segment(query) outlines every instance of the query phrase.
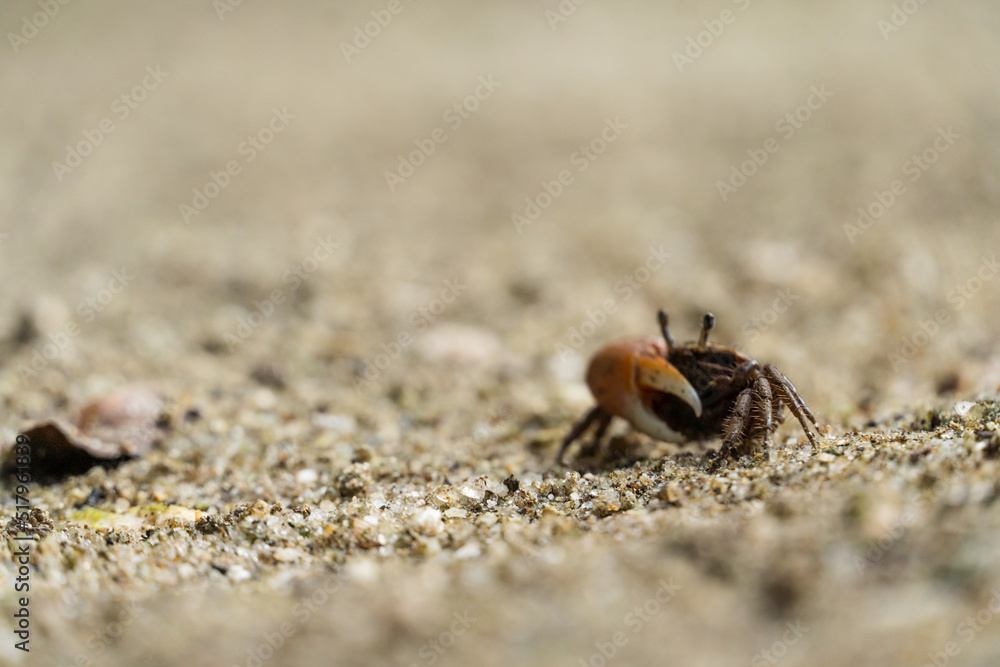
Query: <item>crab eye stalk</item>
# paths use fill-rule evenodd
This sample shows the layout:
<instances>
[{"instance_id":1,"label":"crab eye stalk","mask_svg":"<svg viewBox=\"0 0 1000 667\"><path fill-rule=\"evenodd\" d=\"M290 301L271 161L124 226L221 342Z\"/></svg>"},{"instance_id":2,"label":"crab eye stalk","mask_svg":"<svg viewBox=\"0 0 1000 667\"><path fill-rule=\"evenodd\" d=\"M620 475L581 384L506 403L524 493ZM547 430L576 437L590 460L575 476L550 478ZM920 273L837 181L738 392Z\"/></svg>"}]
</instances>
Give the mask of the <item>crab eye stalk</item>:
<instances>
[{"instance_id":1,"label":"crab eye stalk","mask_svg":"<svg viewBox=\"0 0 1000 667\"><path fill-rule=\"evenodd\" d=\"M714 328L715 320L713 313L706 313L704 316L702 327L699 338L698 347L704 349L707 343L709 332Z\"/></svg>"},{"instance_id":2,"label":"crab eye stalk","mask_svg":"<svg viewBox=\"0 0 1000 667\"><path fill-rule=\"evenodd\" d=\"M666 312L662 309L660 309L657 314L658 320L662 334L667 346L667 350L668 354L676 346L675 342L668 329L668 317Z\"/></svg>"}]
</instances>

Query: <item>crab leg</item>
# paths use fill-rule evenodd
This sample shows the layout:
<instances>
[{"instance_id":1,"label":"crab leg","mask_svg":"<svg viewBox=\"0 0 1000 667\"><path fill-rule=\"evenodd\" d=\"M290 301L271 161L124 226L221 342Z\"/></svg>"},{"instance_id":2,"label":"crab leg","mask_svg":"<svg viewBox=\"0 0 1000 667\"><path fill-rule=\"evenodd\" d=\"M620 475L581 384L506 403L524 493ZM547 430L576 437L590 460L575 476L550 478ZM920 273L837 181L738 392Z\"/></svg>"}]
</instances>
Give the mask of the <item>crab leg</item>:
<instances>
[{"instance_id":1,"label":"crab leg","mask_svg":"<svg viewBox=\"0 0 1000 667\"><path fill-rule=\"evenodd\" d=\"M602 420L599 430L601 431L600 435L603 435L603 430L607 428L607 423L610 422L610 416L602 408L598 406L589 411L579 422L577 422L569 434L564 438L556 458L556 462L561 465L563 462L564 451L587 430L595 420L600 419Z\"/></svg>"},{"instance_id":2,"label":"crab leg","mask_svg":"<svg viewBox=\"0 0 1000 667\"><path fill-rule=\"evenodd\" d=\"M757 406L763 418L762 430L765 448L770 448L772 441L772 432L774 428L772 425L772 417L773 399L769 381L763 376L759 376L755 383Z\"/></svg>"},{"instance_id":3,"label":"crab leg","mask_svg":"<svg viewBox=\"0 0 1000 667\"><path fill-rule=\"evenodd\" d=\"M799 396L797 391L785 375L772 365L764 366L764 372L773 380L772 385L778 394L801 424L810 442L815 446L816 440L808 425L811 421L818 434L819 428L815 418Z\"/></svg>"},{"instance_id":4,"label":"crab leg","mask_svg":"<svg viewBox=\"0 0 1000 667\"><path fill-rule=\"evenodd\" d=\"M597 426L591 439L588 445L581 449L581 455L586 456L592 456L600 450L601 443L606 432L612 420L612 415L605 412L598 417Z\"/></svg>"},{"instance_id":5,"label":"crab leg","mask_svg":"<svg viewBox=\"0 0 1000 667\"><path fill-rule=\"evenodd\" d=\"M738 396L732 412L727 421L722 447L717 452L715 458L722 461L736 445L744 440L744 433L751 408L753 395L751 388L745 388Z\"/></svg>"},{"instance_id":6,"label":"crab leg","mask_svg":"<svg viewBox=\"0 0 1000 667\"><path fill-rule=\"evenodd\" d=\"M815 417L804 401L801 397L792 381L780 371L776 369L774 370L781 378L789 390L789 392L798 404L801 409L809 419L817 430L819 433L819 426Z\"/></svg>"}]
</instances>

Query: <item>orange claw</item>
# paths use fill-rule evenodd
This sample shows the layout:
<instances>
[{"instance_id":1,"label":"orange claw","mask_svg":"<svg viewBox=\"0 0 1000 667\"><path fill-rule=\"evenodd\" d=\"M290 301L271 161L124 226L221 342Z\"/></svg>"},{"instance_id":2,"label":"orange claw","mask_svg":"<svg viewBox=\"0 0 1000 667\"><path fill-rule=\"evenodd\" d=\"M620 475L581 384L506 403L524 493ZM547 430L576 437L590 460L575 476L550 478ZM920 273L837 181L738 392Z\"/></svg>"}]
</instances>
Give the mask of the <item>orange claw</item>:
<instances>
[{"instance_id":1,"label":"orange claw","mask_svg":"<svg viewBox=\"0 0 1000 667\"><path fill-rule=\"evenodd\" d=\"M696 415L700 415L702 408L698 395L686 378L664 358L666 350L664 342L657 338L635 338L612 343L601 349L593 358L587 371L587 383L599 406L608 413L628 421L639 431L658 440L680 443L685 439L655 414L648 403L651 390L673 394L692 407Z\"/></svg>"},{"instance_id":2,"label":"orange claw","mask_svg":"<svg viewBox=\"0 0 1000 667\"><path fill-rule=\"evenodd\" d=\"M693 410L696 416L700 417L702 413L702 405L699 396L690 383L678 370L664 359L659 357L641 357L637 359L638 367L637 380L640 387L675 395L689 405Z\"/></svg>"}]
</instances>

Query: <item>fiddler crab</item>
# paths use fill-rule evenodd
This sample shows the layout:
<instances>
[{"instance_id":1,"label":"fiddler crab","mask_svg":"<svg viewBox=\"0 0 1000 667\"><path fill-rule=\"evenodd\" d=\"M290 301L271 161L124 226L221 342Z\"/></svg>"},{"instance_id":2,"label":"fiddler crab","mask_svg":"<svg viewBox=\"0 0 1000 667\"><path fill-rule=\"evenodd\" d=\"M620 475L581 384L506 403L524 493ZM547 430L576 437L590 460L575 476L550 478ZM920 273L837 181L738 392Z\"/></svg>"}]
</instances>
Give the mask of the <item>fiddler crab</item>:
<instances>
[{"instance_id":1,"label":"fiddler crab","mask_svg":"<svg viewBox=\"0 0 1000 667\"><path fill-rule=\"evenodd\" d=\"M744 445L763 440L765 448L770 447L772 434L784 419L784 406L788 408L801 424L810 443L817 444L809 425L822 437L816 420L791 381L773 365L764 365L728 347L708 342L708 336L714 325L714 315L705 314L698 342L678 345L669 332L667 314L662 309L657 314L662 337L629 338L607 344L594 355L587 370L586 381L597 403L574 427L562 442L556 461L561 465L567 448L596 423L596 431L584 454L591 455L597 452L613 417L624 419L636 430L657 440L678 443L721 437L722 445L711 461L712 468Z\"/></svg>"}]
</instances>

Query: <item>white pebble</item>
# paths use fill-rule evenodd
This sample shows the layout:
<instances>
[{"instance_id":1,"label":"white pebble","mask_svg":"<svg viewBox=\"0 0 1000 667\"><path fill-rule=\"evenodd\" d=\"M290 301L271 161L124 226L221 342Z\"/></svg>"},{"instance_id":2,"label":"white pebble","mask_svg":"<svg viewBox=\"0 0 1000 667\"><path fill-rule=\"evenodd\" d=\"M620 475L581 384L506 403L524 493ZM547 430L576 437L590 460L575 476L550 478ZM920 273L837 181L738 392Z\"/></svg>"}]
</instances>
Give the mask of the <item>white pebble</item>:
<instances>
[{"instance_id":1,"label":"white pebble","mask_svg":"<svg viewBox=\"0 0 1000 667\"><path fill-rule=\"evenodd\" d=\"M454 323L443 323L432 328L418 338L416 348L427 359L432 362L454 362L486 368L496 368L503 360L503 348L499 337L493 332L486 328Z\"/></svg>"},{"instance_id":2,"label":"white pebble","mask_svg":"<svg viewBox=\"0 0 1000 667\"><path fill-rule=\"evenodd\" d=\"M312 423L316 426L328 430L344 434L352 434L356 429L356 419L352 416L320 413L312 414Z\"/></svg>"},{"instance_id":3,"label":"white pebble","mask_svg":"<svg viewBox=\"0 0 1000 667\"><path fill-rule=\"evenodd\" d=\"M466 497L476 501L481 501L485 494L484 489L479 489L473 486L465 486L460 489L461 494Z\"/></svg>"},{"instance_id":4,"label":"white pebble","mask_svg":"<svg viewBox=\"0 0 1000 667\"><path fill-rule=\"evenodd\" d=\"M316 470L310 468L306 468L297 472L296 477L296 481L301 484L312 484L316 482L319 476Z\"/></svg>"},{"instance_id":5,"label":"white pebble","mask_svg":"<svg viewBox=\"0 0 1000 667\"><path fill-rule=\"evenodd\" d=\"M975 402L965 401L960 402L956 403L954 408L956 413L960 416L965 417L969 412L975 405Z\"/></svg>"},{"instance_id":6,"label":"white pebble","mask_svg":"<svg viewBox=\"0 0 1000 667\"><path fill-rule=\"evenodd\" d=\"M253 392L252 403L257 409L266 411L274 408L277 403L277 398L274 392L267 388L260 388Z\"/></svg>"},{"instance_id":7,"label":"white pebble","mask_svg":"<svg viewBox=\"0 0 1000 667\"><path fill-rule=\"evenodd\" d=\"M412 525L415 530L424 535L430 536L440 534L444 529L441 512L436 509L427 507L420 510L415 513L412 519Z\"/></svg>"},{"instance_id":8,"label":"white pebble","mask_svg":"<svg viewBox=\"0 0 1000 667\"><path fill-rule=\"evenodd\" d=\"M275 560L279 562L288 563L296 561L301 557L302 553L300 550L291 548L281 548L274 550L272 555Z\"/></svg>"},{"instance_id":9,"label":"white pebble","mask_svg":"<svg viewBox=\"0 0 1000 667\"><path fill-rule=\"evenodd\" d=\"M465 559L474 558L480 556L481 550L478 544L473 542L470 542L458 549L455 553L455 557L459 559Z\"/></svg>"}]
</instances>

